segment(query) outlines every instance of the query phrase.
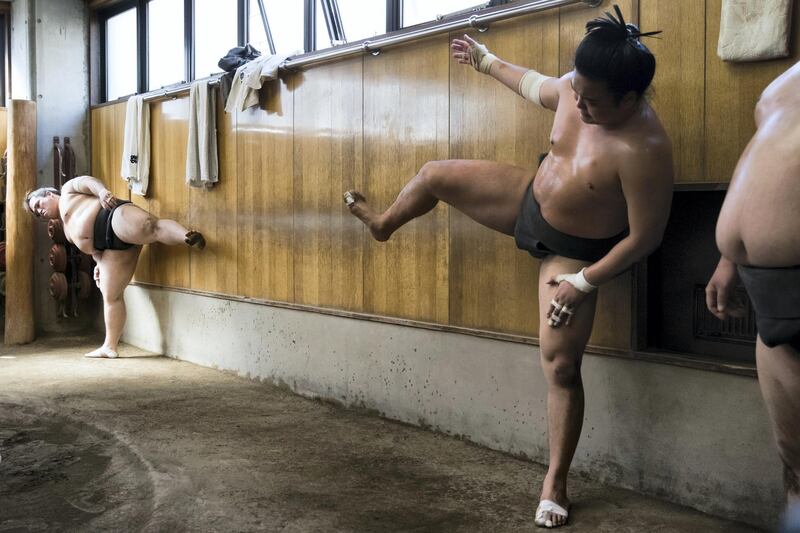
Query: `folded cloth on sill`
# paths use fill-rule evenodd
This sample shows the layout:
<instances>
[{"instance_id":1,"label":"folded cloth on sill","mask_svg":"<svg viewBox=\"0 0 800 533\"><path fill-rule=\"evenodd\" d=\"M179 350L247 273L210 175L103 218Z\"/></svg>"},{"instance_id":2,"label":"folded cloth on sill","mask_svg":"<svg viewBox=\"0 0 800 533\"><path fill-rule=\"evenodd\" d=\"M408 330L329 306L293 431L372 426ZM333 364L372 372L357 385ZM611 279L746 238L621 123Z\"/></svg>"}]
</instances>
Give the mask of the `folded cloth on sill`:
<instances>
[{"instance_id":1,"label":"folded cloth on sill","mask_svg":"<svg viewBox=\"0 0 800 533\"><path fill-rule=\"evenodd\" d=\"M209 86L208 80L194 82L190 87L189 110L189 129L187 145L186 170L186 181L190 186L211 188L218 180L218 162L216 116L216 91Z\"/></svg>"},{"instance_id":2,"label":"folded cloth on sill","mask_svg":"<svg viewBox=\"0 0 800 533\"><path fill-rule=\"evenodd\" d=\"M757 61L789 56L789 46L791 22L791 15L793 0L723 0L721 14L720 33L717 54L723 61Z\"/></svg>"},{"instance_id":3,"label":"folded cloth on sill","mask_svg":"<svg viewBox=\"0 0 800 533\"><path fill-rule=\"evenodd\" d=\"M229 113L236 110L241 111L259 104L259 97L258 93L264 81L277 79L279 67L289 55L268 55L262 56L243 65L236 70L224 110Z\"/></svg>"},{"instance_id":4,"label":"folded cloth on sill","mask_svg":"<svg viewBox=\"0 0 800 533\"><path fill-rule=\"evenodd\" d=\"M149 181L150 153L150 110L149 103L144 101L143 96L131 96L127 102L124 132L123 150L121 166L121 177L127 181L129 189L135 194L142 196L146 195Z\"/></svg>"}]
</instances>

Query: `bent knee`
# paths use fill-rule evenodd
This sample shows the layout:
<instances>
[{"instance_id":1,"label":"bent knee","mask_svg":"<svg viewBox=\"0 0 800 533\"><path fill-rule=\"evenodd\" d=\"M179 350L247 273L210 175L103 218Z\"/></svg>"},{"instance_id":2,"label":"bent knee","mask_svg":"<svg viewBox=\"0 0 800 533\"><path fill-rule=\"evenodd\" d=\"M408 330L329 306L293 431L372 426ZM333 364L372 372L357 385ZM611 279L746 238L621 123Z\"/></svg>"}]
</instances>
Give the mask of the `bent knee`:
<instances>
[{"instance_id":1,"label":"bent knee","mask_svg":"<svg viewBox=\"0 0 800 533\"><path fill-rule=\"evenodd\" d=\"M428 161L419 170L418 175L429 191L433 193L443 190L447 185L450 174L450 169L453 162L447 161Z\"/></svg>"},{"instance_id":2,"label":"bent knee","mask_svg":"<svg viewBox=\"0 0 800 533\"><path fill-rule=\"evenodd\" d=\"M573 388L581 384L580 369L580 362L573 357L557 355L549 359L543 358L543 368L547 379L550 384L564 388Z\"/></svg>"},{"instance_id":3,"label":"bent knee","mask_svg":"<svg viewBox=\"0 0 800 533\"><path fill-rule=\"evenodd\" d=\"M158 230L159 224L159 219L149 214L143 221L140 228L143 234L147 238L152 238L156 236Z\"/></svg>"}]
</instances>

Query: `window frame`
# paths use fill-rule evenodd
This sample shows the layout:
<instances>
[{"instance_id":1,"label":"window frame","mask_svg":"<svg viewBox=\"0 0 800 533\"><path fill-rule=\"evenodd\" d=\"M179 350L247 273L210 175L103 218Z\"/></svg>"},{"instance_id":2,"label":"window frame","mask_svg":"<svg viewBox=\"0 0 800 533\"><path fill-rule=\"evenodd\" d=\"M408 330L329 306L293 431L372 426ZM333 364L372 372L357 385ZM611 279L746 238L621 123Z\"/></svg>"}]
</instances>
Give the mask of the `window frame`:
<instances>
[{"instance_id":1,"label":"window frame","mask_svg":"<svg viewBox=\"0 0 800 533\"><path fill-rule=\"evenodd\" d=\"M96 83L100 86L96 92L98 104L109 103L107 91L107 44L106 25L109 18L132 8L136 8L137 24L137 81L136 94L148 93L148 5L151 0L107 0L104 5L93 10L93 18L97 23L97 37L94 41L99 49L95 54L98 74ZM304 54L336 47L332 46L317 47L316 36L316 22L320 16L324 17L331 42L347 43L343 22L340 13L337 0L320 0L321 13L319 12L316 0L303 0L304 34ZM196 79L195 64L196 45L195 0L184 0L184 76L188 84ZM403 0L386 0L386 10L385 31L383 35L406 29L403 25ZM237 11L237 46L244 46L249 40L250 0L235 0ZM274 44L269 26L269 14L263 0L256 0L263 15L264 29L271 47L270 53L274 53ZM515 0L477 0L476 10L483 9L511 2ZM131 95L125 95L113 101L119 101ZM484 7L478 7L482 2ZM352 41L357 42L365 39Z\"/></svg>"},{"instance_id":2,"label":"window frame","mask_svg":"<svg viewBox=\"0 0 800 533\"><path fill-rule=\"evenodd\" d=\"M133 8L137 9L136 15L137 19L137 41L136 45L137 55L137 82L136 93L140 93L142 88L141 81L142 58L141 47L141 42L140 5L143 0L125 0L109 8L98 12L98 28L100 49L99 54L100 69L99 84L100 101L104 102L108 101L107 66L107 32L106 27L109 19ZM121 99L131 95L126 95L117 99ZM143 57L146 63L146 52Z\"/></svg>"}]
</instances>

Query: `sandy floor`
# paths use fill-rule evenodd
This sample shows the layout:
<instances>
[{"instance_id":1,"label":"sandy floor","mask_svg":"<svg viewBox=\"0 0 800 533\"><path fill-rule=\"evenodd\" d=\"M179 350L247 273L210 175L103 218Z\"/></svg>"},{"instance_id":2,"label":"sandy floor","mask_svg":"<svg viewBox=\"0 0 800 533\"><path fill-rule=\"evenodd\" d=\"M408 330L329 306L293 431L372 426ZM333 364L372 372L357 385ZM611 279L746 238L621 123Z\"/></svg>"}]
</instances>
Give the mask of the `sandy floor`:
<instances>
[{"instance_id":1,"label":"sandy floor","mask_svg":"<svg viewBox=\"0 0 800 533\"><path fill-rule=\"evenodd\" d=\"M144 531L421 532L534 532L533 517L544 467L448 437L297 396L279 388L125 347L119 360L87 360L80 355L96 345L85 338L48 339L20 348L0 347L0 532L72 530ZM569 532L744 532L749 528L575 476L571 481L572 517Z\"/></svg>"}]
</instances>

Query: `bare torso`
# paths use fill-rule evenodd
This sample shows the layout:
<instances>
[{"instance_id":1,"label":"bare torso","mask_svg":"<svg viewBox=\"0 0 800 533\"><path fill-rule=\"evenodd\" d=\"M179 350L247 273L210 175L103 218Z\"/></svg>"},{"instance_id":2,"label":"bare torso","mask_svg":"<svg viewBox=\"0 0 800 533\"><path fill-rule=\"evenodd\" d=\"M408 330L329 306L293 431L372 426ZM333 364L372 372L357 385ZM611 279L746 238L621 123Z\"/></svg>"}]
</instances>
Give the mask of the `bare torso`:
<instances>
[{"instance_id":1,"label":"bare torso","mask_svg":"<svg viewBox=\"0 0 800 533\"><path fill-rule=\"evenodd\" d=\"M757 131L746 148L737 165L717 224L717 243L722 255L739 264L771 267L800 266L800 62L772 83L764 92L756 110Z\"/></svg>"},{"instance_id":2,"label":"bare torso","mask_svg":"<svg viewBox=\"0 0 800 533\"><path fill-rule=\"evenodd\" d=\"M93 245L94 225L95 219L101 208L100 202L96 196L76 193L66 193L61 195L59 202L59 209L64 225L65 234L68 240L74 244L84 253L91 254L96 251Z\"/></svg>"},{"instance_id":3,"label":"bare torso","mask_svg":"<svg viewBox=\"0 0 800 533\"><path fill-rule=\"evenodd\" d=\"M569 83L561 79L559 91L559 101L550 138L551 144L550 153L539 168L534 181L534 196L541 207L544 218L558 230L577 236L589 238L605 238L619 234L628 227L627 206L619 176L620 160L633 151L643 149L652 141L666 139L666 133L654 112L644 100L641 110L618 129L610 129L584 122L576 105Z\"/></svg>"}]
</instances>

